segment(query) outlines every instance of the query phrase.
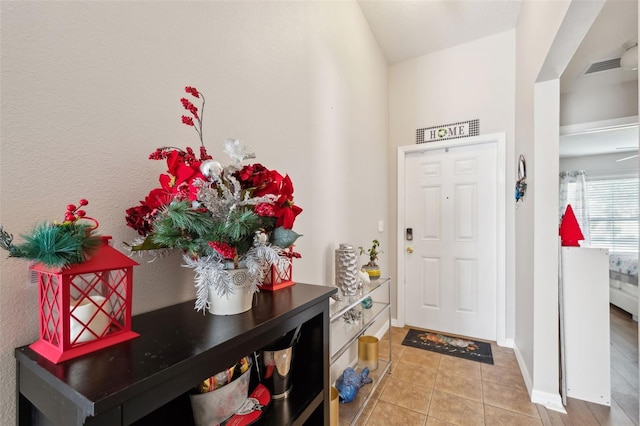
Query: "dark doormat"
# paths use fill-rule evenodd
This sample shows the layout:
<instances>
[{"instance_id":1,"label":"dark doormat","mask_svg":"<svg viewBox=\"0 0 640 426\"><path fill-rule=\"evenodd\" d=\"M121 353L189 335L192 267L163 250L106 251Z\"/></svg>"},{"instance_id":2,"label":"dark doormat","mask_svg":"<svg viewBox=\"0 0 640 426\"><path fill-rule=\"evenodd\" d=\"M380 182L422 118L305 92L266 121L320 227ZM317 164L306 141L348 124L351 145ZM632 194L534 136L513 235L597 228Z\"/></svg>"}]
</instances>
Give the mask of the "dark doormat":
<instances>
[{"instance_id":1,"label":"dark doormat","mask_svg":"<svg viewBox=\"0 0 640 426\"><path fill-rule=\"evenodd\" d=\"M491 345L488 343L450 336L445 334L414 329L410 329L403 341L402 345L418 348L467 359L481 362L489 364L493 364Z\"/></svg>"}]
</instances>

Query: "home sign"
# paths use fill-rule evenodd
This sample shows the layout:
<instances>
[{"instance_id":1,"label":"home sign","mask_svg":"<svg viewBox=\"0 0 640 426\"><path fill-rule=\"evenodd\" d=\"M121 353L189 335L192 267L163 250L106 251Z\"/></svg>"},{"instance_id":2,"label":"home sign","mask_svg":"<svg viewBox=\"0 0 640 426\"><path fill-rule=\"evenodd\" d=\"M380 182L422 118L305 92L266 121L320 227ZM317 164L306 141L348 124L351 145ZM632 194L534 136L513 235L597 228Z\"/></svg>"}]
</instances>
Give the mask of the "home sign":
<instances>
[{"instance_id":1,"label":"home sign","mask_svg":"<svg viewBox=\"0 0 640 426\"><path fill-rule=\"evenodd\" d=\"M479 119L472 120L442 125L419 129L417 131L417 144L436 141L476 136L479 134Z\"/></svg>"}]
</instances>

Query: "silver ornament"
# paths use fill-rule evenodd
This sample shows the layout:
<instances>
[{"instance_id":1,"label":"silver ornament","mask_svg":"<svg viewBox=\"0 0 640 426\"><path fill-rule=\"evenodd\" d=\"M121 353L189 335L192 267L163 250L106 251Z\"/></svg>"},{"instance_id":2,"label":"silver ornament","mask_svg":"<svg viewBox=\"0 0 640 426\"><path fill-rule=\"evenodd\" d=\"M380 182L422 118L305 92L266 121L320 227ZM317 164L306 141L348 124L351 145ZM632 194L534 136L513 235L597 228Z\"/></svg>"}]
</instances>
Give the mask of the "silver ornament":
<instances>
[{"instance_id":1,"label":"silver ornament","mask_svg":"<svg viewBox=\"0 0 640 426\"><path fill-rule=\"evenodd\" d=\"M202 162L200 166L200 172L206 177L220 176L223 169L222 165L218 162L214 160L207 160Z\"/></svg>"}]
</instances>

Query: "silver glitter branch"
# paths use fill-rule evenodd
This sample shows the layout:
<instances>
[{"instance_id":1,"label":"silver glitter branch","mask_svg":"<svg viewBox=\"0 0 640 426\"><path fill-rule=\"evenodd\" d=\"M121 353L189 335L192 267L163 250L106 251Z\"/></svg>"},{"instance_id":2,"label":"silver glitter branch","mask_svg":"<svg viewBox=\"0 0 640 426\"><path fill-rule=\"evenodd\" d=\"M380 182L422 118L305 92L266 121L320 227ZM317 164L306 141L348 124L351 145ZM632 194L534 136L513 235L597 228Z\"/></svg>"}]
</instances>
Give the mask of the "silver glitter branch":
<instances>
[{"instance_id":1,"label":"silver glitter branch","mask_svg":"<svg viewBox=\"0 0 640 426\"><path fill-rule=\"evenodd\" d=\"M199 312L209 308L209 291L214 291L221 296L232 294L235 290L232 284L231 278L224 261L218 253L194 259L186 255L182 256L185 262L183 266L193 269L195 273L194 279L196 291L195 309ZM259 290L258 284L262 282L269 267L274 266L280 270L285 269L289 260L281 255L283 250L275 246L258 244L250 249L244 257L244 262L248 270L249 279L251 283L250 292L255 292Z\"/></svg>"},{"instance_id":2,"label":"silver glitter branch","mask_svg":"<svg viewBox=\"0 0 640 426\"><path fill-rule=\"evenodd\" d=\"M224 269L224 265L220 256L217 253L212 255L195 259L185 255L183 257L185 263L184 267L188 267L194 270L195 274L194 280L196 289L196 297L195 308L198 312L209 308L209 300L208 302L209 291L215 291L220 295L225 295L233 293L234 291L229 273Z\"/></svg>"}]
</instances>

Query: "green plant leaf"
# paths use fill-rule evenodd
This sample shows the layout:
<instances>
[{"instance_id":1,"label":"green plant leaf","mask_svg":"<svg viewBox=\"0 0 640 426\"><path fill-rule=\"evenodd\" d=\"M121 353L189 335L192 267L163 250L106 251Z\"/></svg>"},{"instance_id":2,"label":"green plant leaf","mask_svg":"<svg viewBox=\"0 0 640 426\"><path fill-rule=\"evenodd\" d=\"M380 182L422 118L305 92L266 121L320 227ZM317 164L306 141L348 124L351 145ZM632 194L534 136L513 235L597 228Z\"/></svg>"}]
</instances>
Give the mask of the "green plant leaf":
<instances>
[{"instance_id":1,"label":"green plant leaf","mask_svg":"<svg viewBox=\"0 0 640 426\"><path fill-rule=\"evenodd\" d=\"M277 227L272 233L270 240L272 244L284 249L289 247L294 244L297 239L302 236L294 231L290 229L286 229L282 227Z\"/></svg>"},{"instance_id":2,"label":"green plant leaf","mask_svg":"<svg viewBox=\"0 0 640 426\"><path fill-rule=\"evenodd\" d=\"M128 245L132 251L149 250L153 250L167 248L167 246L159 244L153 241L153 235L148 235L142 243L136 245L130 246L132 245Z\"/></svg>"}]
</instances>

